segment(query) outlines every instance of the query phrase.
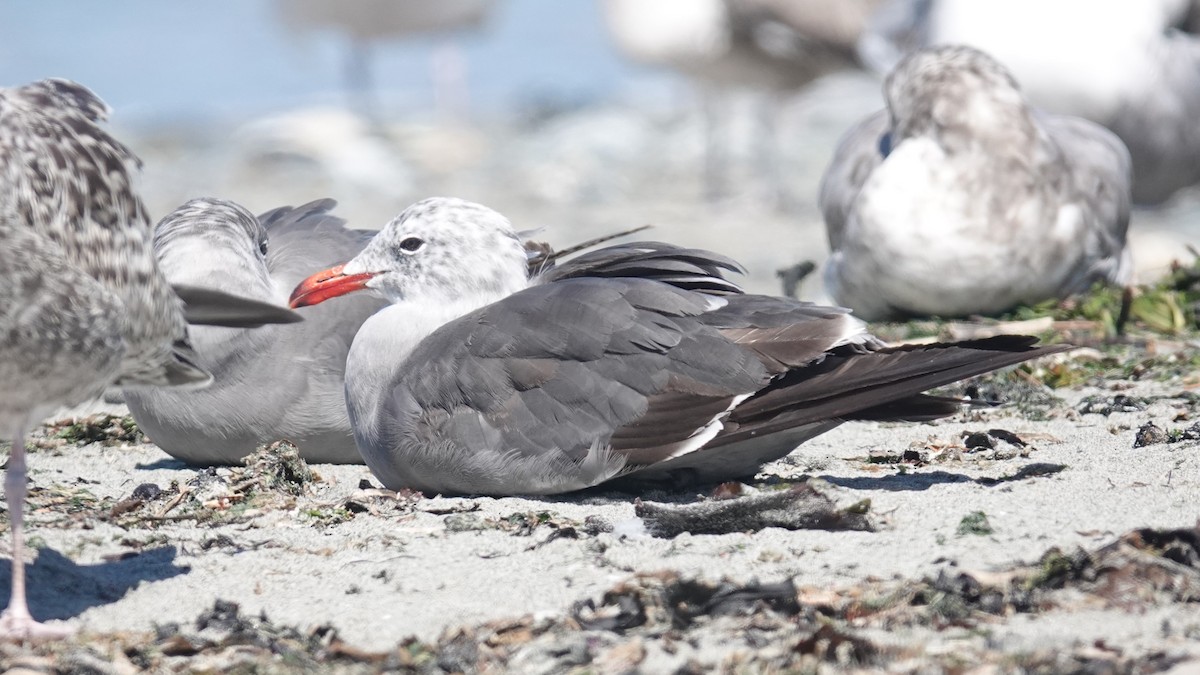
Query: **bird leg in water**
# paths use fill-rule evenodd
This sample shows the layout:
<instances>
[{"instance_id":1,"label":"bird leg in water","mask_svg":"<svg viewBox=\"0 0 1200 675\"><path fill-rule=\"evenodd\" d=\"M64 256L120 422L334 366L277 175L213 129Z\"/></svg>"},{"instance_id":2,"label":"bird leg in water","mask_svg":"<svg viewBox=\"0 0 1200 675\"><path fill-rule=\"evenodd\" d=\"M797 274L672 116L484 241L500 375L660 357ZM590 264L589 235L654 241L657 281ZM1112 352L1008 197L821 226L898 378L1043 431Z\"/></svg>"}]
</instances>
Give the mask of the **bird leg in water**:
<instances>
[{"instance_id":1,"label":"bird leg in water","mask_svg":"<svg viewBox=\"0 0 1200 675\"><path fill-rule=\"evenodd\" d=\"M23 514L27 492L24 435L23 430L13 435L12 447L6 469L5 484L12 537L11 594L7 609L0 616L0 640L17 641L55 639L69 636L72 631L64 626L51 626L35 621L29 613L26 597L24 550Z\"/></svg>"}]
</instances>

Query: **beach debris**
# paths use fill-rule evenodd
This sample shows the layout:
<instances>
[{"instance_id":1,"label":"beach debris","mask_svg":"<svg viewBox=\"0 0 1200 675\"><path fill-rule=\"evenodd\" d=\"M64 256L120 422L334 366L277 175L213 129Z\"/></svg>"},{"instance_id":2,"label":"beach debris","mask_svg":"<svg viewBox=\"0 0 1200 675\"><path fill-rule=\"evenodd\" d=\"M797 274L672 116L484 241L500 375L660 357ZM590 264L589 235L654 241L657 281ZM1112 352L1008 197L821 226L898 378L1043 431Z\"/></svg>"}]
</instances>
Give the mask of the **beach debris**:
<instances>
[{"instance_id":1,"label":"beach debris","mask_svg":"<svg viewBox=\"0 0 1200 675\"><path fill-rule=\"evenodd\" d=\"M816 269L817 265L812 261L805 260L788 267L776 270L776 275L781 281L782 292L785 297L798 298L798 291L803 281Z\"/></svg>"},{"instance_id":2,"label":"beach debris","mask_svg":"<svg viewBox=\"0 0 1200 675\"><path fill-rule=\"evenodd\" d=\"M1167 432L1157 425L1152 422L1147 422L1136 430L1133 447L1138 448L1151 445L1162 444L1170 442L1170 437Z\"/></svg>"},{"instance_id":3,"label":"beach debris","mask_svg":"<svg viewBox=\"0 0 1200 675\"><path fill-rule=\"evenodd\" d=\"M1097 414L1106 416L1116 413L1127 413L1144 411L1150 402L1146 399L1123 394L1117 394L1112 396L1096 395L1089 395L1080 402L1076 408L1080 414Z\"/></svg>"},{"instance_id":4,"label":"beach debris","mask_svg":"<svg viewBox=\"0 0 1200 675\"><path fill-rule=\"evenodd\" d=\"M1133 447L1137 448L1159 444L1171 444L1183 442L1200 441L1200 421L1186 428L1172 428L1164 429L1153 422L1148 421L1136 430Z\"/></svg>"},{"instance_id":5,"label":"beach debris","mask_svg":"<svg viewBox=\"0 0 1200 675\"><path fill-rule=\"evenodd\" d=\"M794 585L789 581L762 584L755 582L741 585L730 582L711 583L681 577L677 572L642 573L604 593L598 603L590 599L575 603L570 615L585 629L623 632L648 625L684 629L701 617L748 614L760 607L767 607L777 612L794 615L800 610Z\"/></svg>"},{"instance_id":6,"label":"beach debris","mask_svg":"<svg viewBox=\"0 0 1200 675\"><path fill-rule=\"evenodd\" d=\"M117 416L105 412L80 417L59 419L43 425L44 437L32 439L32 445L38 448L48 449L71 445L84 445L92 443L101 443L105 445L136 444L146 442L143 434L131 415Z\"/></svg>"},{"instance_id":7,"label":"beach debris","mask_svg":"<svg viewBox=\"0 0 1200 675\"><path fill-rule=\"evenodd\" d=\"M236 602L218 600L189 624L164 623L151 632L86 633L71 641L30 645L0 644L0 668L33 668L34 672L339 672L343 673L606 672L603 663L623 672L668 667L671 672L818 672L827 667L892 670L958 670L964 662L1023 672L1160 672L1188 660L1187 650L1170 648L1122 649L1097 642L1013 652L994 640L957 640L953 650L928 650L926 643L947 628L987 631L1006 616L1110 607L1137 614L1166 603L1200 603L1200 525L1186 529L1135 529L1094 550L1049 548L1036 562L985 572L948 567L921 579L867 580L841 587L796 585L791 579L769 582L698 579L675 571L639 572L597 596L582 599L560 613L521 616L448 628L433 642L409 638L384 651L369 651L346 643L328 623L305 629L274 623L264 614L243 613ZM698 650L700 645L730 644L729 650Z\"/></svg>"},{"instance_id":8,"label":"beach debris","mask_svg":"<svg viewBox=\"0 0 1200 675\"><path fill-rule=\"evenodd\" d=\"M300 457L298 447L287 441L278 441L260 446L250 455L243 459L246 469L234 469L231 481L236 492L277 492L297 497L304 494L312 483L319 481L317 474L310 470L306 462Z\"/></svg>"},{"instance_id":9,"label":"beach debris","mask_svg":"<svg viewBox=\"0 0 1200 675\"><path fill-rule=\"evenodd\" d=\"M656 537L671 538L685 532L693 534L721 534L733 532L753 532L768 527L791 529L851 530L874 531L874 526L867 517L871 500L863 500L846 507L840 507L816 484L827 485L822 481L811 480L782 490L770 491L729 499L712 500L688 505L671 505L635 500L635 514L643 520L648 531Z\"/></svg>"},{"instance_id":10,"label":"beach debris","mask_svg":"<svg viewBox=\"0 0 1200 675\"><path fill-rule=\"evenodd\" d=\"M957 528L957 535L988 535L994 532L985 512L981 511L975 511L968 514L962 518Z\"/></svg>"},{"instance_id":11,"label":"beach debris","mask_svg":"<svg viewBox=\"0 0 1200 675\"><path fill-rule=\"evenodd\" d=\"M426 500L421 492L408 490L394 491L384 488L376 487L367 480L362 480L358 488L342 503L341 508L352 514L366 513L377 516L399 513L407 514L417 510L426 510L422 505ZM474 504L474 508L463 508L457 505L445 508L453 509L441 512L446 513L479 509L478 504ZM430 513L440 513L435 510L429 510Z\"/></svg>"}]
</instances>

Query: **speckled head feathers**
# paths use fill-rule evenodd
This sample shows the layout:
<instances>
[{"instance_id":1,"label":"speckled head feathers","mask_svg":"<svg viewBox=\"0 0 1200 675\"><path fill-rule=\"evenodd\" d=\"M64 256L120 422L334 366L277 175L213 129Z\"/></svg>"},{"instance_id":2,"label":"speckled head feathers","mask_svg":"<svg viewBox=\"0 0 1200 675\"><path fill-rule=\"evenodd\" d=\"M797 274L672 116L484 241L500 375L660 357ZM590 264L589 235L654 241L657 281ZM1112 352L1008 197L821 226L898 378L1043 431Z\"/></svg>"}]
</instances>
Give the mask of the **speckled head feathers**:
<instances>
[{"instance_id":1,"label":"speckled head feathers","mask_svg":"<svg viewBox=\"0 0 1200 675\"><path fill-rule=\"evenodd\" d=\"M438 197L423 200L410 206L381 230L363 251L344 267L347 274L366 272L380 273L367 285L393 301L420 296L437 301L454 302L466 296L479 295L499 298L527 286L527 256L521 240L506 217L482 205L459 199Z\"/></svg>"},{"instance_id":2,"label":"speckled head feathers","mask_svg":"<svg viewBox=\"0 0 1200 675\"><path fill-rule=\"evenodd\" d=\"M953 142L957 140L986 138L1012 131L1015 126L1028 125L1028 111L1016 81L1002 65L984 52L966 46L940 46L916 51L901 61L885 80L884 93L891 116L893 128L898 140L919 135L930 135Z\"/></svg>"}]
</instances>

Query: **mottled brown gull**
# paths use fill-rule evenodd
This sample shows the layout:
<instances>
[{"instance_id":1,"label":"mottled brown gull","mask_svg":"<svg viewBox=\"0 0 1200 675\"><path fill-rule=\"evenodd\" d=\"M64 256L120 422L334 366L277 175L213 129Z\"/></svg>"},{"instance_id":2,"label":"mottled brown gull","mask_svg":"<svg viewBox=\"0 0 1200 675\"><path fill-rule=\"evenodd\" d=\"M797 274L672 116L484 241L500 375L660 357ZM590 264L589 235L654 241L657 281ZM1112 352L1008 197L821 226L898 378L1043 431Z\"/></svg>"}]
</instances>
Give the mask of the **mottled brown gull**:
<instances>
[{"instance_id":1,"label":"mottled brown gull","mask_svg":"<svg viewBox=\"0 0 1200 675\"><path fill-rule=\"evenodd\" d=\"M107 116L108 107L87 88L66 80L47 80L0 91L0 281L6 292L0 298L0 434L13 441L5 481L13 539L12 594L0 621L0 639L32 639L62 636L67 629L35 622L27 609L23 553L23 512L26 489L24 433L51 410L96 396L112 383L128 386L203 386L211 376L195 364L187 336L187 320L243 325L299 320L298 316L281 307L243 300L226 294L169 285L158 270L150 245L150 226L144 206L132 184L139 160L97 124Z\"/></svg>"},{"instance_id":2,"label":"mottled brown gull","mask_svg":"<svg viewBox=\"0 0 1200 675\"><path fill-rule=\"evenodd\" d=\"M1181 189L1200 183L1200 126L1195 122L1200 113L1200 3L1192 0L892 0L883 7L863 35L861 49L866 61L882 72L889 71L908 50L931 45L969 45L985 51L1005 65L1021 83L1031 103L1050 112L1080 116L1109 128L1127 145L1132 158L1134 203L1155 205L1165 201Z\"/></svg>"},{"instance_id":3,"label":"mottled brown gull","mask_svg":"<svg viewBox=\"0 0 1200 675\"><path fill-rule=\"evenodd\" d=\"M930 419L960 410L959 401L926 396L924 390L1065 348L1032 346L1036 339L1011 335L983 341L886 348L844 309L744 293L723 274L740 266L719 254L646 241L592 251L531 279L526 272L525 251L507 219L486 207L456 199L435 198L416 203L387 225L356 258L302 281L291 298L294 307L319 303L364 288L392 303L365 321L356 336L347 361L346 388L351 423L364 461L386 486L432 492L500 495L557 493L581 489L624 477L688 482L743 478L812 437L850 419Z\"/></svg>"},{"instance_id":4,"label":"mottled brown gull","mask_svg":"<svg viewBox=\"0 0 1200 675\"><path fill-rule=\"evenodd\" d=\"M883 84L887 108L854 126L841 141L823 179L819 197L832 253L824 271L830 297L869 321L933 315L946 317L996 313L1086 290L1096 281L1126 283L1132 270L1126 240L1130 203L1130 164L1124 145L1109 130L1083 119L1039 113L1029 108L1012 76L988 55L968 47L943 47L920 50L902 61Z\"/></svg>"}]
</instances>

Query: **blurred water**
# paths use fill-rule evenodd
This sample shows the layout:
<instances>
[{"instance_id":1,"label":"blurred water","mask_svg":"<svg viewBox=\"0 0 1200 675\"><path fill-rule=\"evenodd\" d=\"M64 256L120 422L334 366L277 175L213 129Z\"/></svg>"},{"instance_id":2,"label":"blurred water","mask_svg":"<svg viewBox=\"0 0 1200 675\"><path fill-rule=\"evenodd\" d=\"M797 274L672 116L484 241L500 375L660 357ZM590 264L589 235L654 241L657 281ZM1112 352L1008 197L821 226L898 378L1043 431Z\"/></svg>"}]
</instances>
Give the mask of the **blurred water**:
<instances>
[{"instance_id":1,"label":"blurred water","mask_svg":"<svg viewBox=\"0 0 1200 675\"><path fill-rule=\"evenodd\" d=\"M371 128L346 111L345 63L349 41L335 32L294 31L282 25L274 0L209 0L187 3L158 0L0 0L0 87L57 75L84 82L114 107L113 126L145 161L143 192L156 217L195 196L216 196L238 200L254 211L330 196L340 200L339 213L359 227L379 227L410 202L431 195L452 195L480 201L508 215L520 229L546 226L545 237L557 246L650 221L654 238L724 251L748 266L747 287L759 292L779 292L775 271L803 259L822 260L828 252L816 198L820 177L843 130L882 105L877 78L860 72L834 76L791 98L776 139L794 203L782 212L763 191L762 166L754 162L754 107L735 109L730 160L733 196L717 204L703 200L701 185L705 128L697 99L677 76L623 62L610 45L595 0L498 0L487 29L455 36L466 65L469 123L436 115L431 60L445 42L439 36L379 43L375 53L378 124ZM1135 212L1130 234L1144 279L1160 273L1171 258L1188 257L1182 243L1200 244L1200 191L1192 190L1161 210ZM813 278L801 294L821 298L821 283Z\"/></svg>"},{"instance_id":2,"label":"blurred water","mask_svg":"<svg viewBox=\"0 0 1200 675\"><path fill-rule=\"evenodd\" d=\"M86 83L120 111L123 123L160 123L246 116L318 102L343 102L343 65L348 44L345 37L330 31L295 32L281 24L274 0L209 0L186 3L140 0L97 2L93 0L0 0L0 87L52 76L67 77ZM502 111L534 98L588 103L612 96L628 85L663 89L670 78L623 63L608 44L596 2L589 0L499 0L485 30L456 36L466 58L473 111L485 113ZM375 54L378 87L391 111L408 112L430 109L434 95L429 64L440 37L381 42Z\"/></svg>"}]
</instances>

